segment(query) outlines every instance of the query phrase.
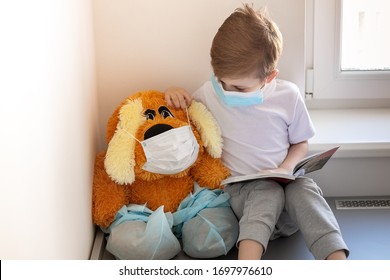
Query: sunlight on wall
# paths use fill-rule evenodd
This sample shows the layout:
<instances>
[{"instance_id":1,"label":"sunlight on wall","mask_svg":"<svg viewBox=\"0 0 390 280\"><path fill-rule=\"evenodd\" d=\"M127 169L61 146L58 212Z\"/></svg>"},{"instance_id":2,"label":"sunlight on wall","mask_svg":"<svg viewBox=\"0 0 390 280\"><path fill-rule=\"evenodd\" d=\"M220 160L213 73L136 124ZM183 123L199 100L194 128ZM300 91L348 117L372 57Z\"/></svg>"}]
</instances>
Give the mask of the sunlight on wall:
<instances>
[{"instance_id":1,"label":"sunlight on wall","mask_svg":"<svg viewBox=\"0 0 390 280\"><path fill-rule=\"evenodd\" d=\"M93 236L93 229L90 216L91 208L91 192L93 163L96 150L97 128L97 97L95 87L95 77L91 5L90 0L56 1L5 1L0 4L0 33L2 37L2 45L0 49L0 85L1 103L0 118L2 154L0 158L0 210L0 259L85 259L89 257Z\"/></svg>"}]
</instances>

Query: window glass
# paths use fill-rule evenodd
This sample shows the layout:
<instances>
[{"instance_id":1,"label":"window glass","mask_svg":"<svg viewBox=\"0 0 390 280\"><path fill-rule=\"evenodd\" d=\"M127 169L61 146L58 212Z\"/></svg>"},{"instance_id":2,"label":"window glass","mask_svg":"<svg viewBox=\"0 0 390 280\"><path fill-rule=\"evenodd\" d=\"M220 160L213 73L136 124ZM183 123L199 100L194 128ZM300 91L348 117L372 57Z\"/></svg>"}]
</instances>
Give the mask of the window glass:
<instances>
[{"instance_id":1,"label":"window glass","mask_svg":"<svg viewBox=\"0 0 390 280\"><path fill-rule=\"evenodd\" d=\"M340 62L342 71L367 71L390 70L390 33L389 29L390 25L390 1L386 0L342 0L341 29L341 60Z\"/></svg>"}]
</instances>

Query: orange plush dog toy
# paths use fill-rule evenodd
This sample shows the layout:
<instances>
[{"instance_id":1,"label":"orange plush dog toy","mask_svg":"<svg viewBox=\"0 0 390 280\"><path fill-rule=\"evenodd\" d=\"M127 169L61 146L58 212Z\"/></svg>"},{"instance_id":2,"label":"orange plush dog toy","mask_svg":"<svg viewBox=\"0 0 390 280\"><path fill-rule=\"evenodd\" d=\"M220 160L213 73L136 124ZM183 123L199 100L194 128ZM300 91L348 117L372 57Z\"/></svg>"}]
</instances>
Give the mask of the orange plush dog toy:
<instances>
[{"instance_id":1,"label":"orange plush dog toy","mask_svg":"<svg viewBox=\"0 0 390 280\"><path fill-rule=\"evenodd\" d=\"M168 108L164 100L164 95L157 91L143 91L126 98L118 107L108 121L106 138L108 143L107 151L96 155L95 172L93 186L93 221L109 234L107 249L119 259L168 259L174 257L181 249L177 237L182 240L184 252L193 257L214 257L226 253L234 244L238 233L236 220L228 204L228 196L221 191L221 181L229 175L229 171L225 168L220 159L222 151L222 140L219 128L214 118L204 105L194 101L187 112L180 109ZM167 154L163 145L167 145L178 139L177 151ZM157 142L159 148L153 148L151 141ZM216 234L210 242L210 232ZM184 156L182 151L192 151ZM222 241L224 248L217 248Z\"/></svg>"}]
</instances>

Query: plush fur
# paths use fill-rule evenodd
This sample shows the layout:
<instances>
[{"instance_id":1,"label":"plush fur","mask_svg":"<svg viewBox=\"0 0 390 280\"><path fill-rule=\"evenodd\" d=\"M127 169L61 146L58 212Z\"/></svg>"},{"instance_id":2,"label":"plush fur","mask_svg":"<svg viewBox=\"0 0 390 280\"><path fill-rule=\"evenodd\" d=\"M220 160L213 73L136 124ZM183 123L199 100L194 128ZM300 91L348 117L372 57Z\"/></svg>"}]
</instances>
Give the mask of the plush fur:
<instances>
[{"instance_id":1,"label":"plush fur","mask_svg":"<svg viewBox=\"0 0 390 280\"><path fill-rule=\"evenodd\" d=\"M168 107L165 103L163 93L156 91L143 91L126 98L116 109L108 121L106 138L108 143L107 151L98 154L95 163L93 190L93 222L99 226L106 227L110 225L119 209L124 205L131 203L140 204L145 204L153 211L163 204L165 212L174 212L180 203L193 189L195 180L201 186L213 189L221 187L221 180L225 179L230 173L220 160L222 149L222 140L219 128L214 118L202 103L195 102L189 107L188 112L192 129L200 147L197 160L191 167L177 174L171 175L161 175L142 170L142 167L146 160L142 147L136 140L143 141L146 132L150 134L154 126L160 124L167 125L175 128L187 125L188 119L186 111Z\"/></svg>"}]
</instances>

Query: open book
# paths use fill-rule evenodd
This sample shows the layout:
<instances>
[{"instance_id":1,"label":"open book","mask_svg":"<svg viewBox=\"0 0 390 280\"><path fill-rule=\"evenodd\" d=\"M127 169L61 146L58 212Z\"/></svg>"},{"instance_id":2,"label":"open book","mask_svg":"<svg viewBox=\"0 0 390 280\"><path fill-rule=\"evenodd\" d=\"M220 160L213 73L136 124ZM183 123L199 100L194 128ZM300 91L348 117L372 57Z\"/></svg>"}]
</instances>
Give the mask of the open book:
<instances>
[{"instance_id":1,"label":"open book","mask_svg":"<svg viewBox=\"0 0 390 280\"><path fill-rule=\"evenodd\" d=\"M308 173L321 169L338 149L340 147L336 147L329 150L311 155L305 158L296 165L292 173L293 174L274 173L265 171L263 172L261 171L254 174L234 176L229 177L221 182L221 185L225 185L231 183L256 179L264 178L273 179L277 181L284 182L288 182L295 179L297 177L302 176Z\"/></svg>"}]
</instances>

